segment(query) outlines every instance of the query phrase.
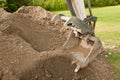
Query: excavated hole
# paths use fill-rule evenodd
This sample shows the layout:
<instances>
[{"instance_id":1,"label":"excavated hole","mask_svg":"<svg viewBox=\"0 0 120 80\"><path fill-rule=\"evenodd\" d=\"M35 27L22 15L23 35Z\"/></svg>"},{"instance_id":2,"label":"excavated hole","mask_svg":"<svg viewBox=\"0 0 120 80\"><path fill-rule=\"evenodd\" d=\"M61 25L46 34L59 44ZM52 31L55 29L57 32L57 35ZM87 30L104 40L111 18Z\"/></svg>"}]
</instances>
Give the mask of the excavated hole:
<instances>
[{"instance_id":1,"label":"excavated hole","mask_svg":"<svg viewBox=\"0 0 120 80\"><path fill-rule=\"evenodd\" d=\"M13 17L11 20L12 24L8 25L10 26L8 27L3 31L2 32L9 34L17 34L24 40L28 43L31 44L32 47L39 52L46 51L54 50L59 48L62 47L66 40L65 35L64 37L63 33L60 32L60 27L59 25L55 25L49 22L51 21L47 20L49 21L45 20L41 20L41 22L40 23L36 22L33 21L25 17L24 18L20 17L21 18L17 17L19 18L15 18L15 21Z\"/></svg>"},{"instance_id":2,"label":"excavated hole","mask_svg":"<svg viewBox=\"0 0 120 80\"><path fill-rule=\"evenodd\" d=\"M42 32L42 30L40 33L40 31L36 33L28 34L28 35L20 33L20 36L26 41L31 44L34 49L40 52L45 51L54 50L59 48L63 46L62 45L64 44L64 41L61 42L60 40L59 42L60 38L61 37L57 36L58 35L54 32L48 32L50 31L46 32Z\"/></svg>"}]
</instances>

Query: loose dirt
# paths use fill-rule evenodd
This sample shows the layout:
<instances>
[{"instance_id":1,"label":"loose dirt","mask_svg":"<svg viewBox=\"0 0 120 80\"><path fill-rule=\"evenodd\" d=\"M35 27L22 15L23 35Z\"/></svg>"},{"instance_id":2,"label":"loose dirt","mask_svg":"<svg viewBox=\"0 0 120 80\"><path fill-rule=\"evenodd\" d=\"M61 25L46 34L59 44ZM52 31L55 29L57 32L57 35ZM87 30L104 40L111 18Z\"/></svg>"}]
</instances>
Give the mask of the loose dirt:
<instances>
[{"instance_id":1,"label":"loose dirt","mask_svg":"<svg viewBox=\"0 0 120 80\"><path fill-rule=\"evenodd\" d=\"M23 6L15 12L13 13L9 13L5 11L2 9L0 9L0 80L115 80L115 79L106 62L104 55L104 53L99 54L95 60L90 63L87 67L81 70L77 73L73 73L76 66L71 64L71 55L64 51L65 50L60 49L65 42L69 31L67 31L62 27L63 23L62 21L58 21L54 23L50 21L51 18L54 14L48 11L47 11L40 7L36 7L30 6L27 7Z\"/></svg>"}]
</instances>

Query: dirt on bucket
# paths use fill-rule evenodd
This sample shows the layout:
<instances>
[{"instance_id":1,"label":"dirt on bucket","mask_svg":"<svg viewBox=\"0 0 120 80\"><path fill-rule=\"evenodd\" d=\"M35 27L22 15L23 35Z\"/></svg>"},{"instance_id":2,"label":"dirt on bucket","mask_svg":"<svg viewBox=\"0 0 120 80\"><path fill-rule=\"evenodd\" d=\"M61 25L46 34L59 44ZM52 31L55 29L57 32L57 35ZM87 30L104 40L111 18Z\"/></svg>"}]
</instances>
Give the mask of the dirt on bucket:
<instances>
[{"instance_id":1,"label":"dirt on bucket","mask_svg":"<svg viewBox=\"0 0 120 80\"><path fill-rule=\"evenodd\" d=\"M23 6L14 13L12 13L8 16L2 14L0 21L0 80L115 80L115 78L109 68L109 67L106 62L104 55L104 53L99 54L96 59L92 62L85 68L81 70L77 73L73 73L76 66L71 64L71 55L62 49L60 49L63 45L65 42L67 38L67 34L70 32L63 28L63 23L62 21L58 21L54 23L50 21L51 18L54 14L40 7L36 7L30 6L27 7ZM0 10L0 14L2 13L6 14L7 13L2 10Z\"/></svg>"}]
</instances>

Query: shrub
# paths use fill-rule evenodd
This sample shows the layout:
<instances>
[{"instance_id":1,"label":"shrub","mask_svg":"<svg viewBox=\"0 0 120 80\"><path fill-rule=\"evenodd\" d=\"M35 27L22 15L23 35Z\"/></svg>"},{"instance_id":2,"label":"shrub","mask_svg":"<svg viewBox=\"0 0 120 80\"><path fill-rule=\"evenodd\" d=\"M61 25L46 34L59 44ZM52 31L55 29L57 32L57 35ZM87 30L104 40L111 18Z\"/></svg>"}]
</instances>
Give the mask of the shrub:
<instances>
[{"instance_id":1,"label":"shrub","mask_svg":"<svg viewBox=\"0 0 120 80\"><path fill-rule=\"evenodd\" d=\"M1 5L3 8L4 4L7 4L6 5L6 10L7 10L11 12L13 12L17 10L20 6L24 5L29 6L27 5L36 6L40 6L48 10L64 10L68 9L66 4L66 0L7 0L6 1L6 3L3 3L3 1L4 1L6 0L3 0L1 2L1 0L0 1L0 7ZM115 5L120 4L120 0L90 0L91 2L91 6L94 7L100 7L107 6L111 6ZM87 1L88 0L84 0L85 2L85 6L87 7L88 6ZM2 4L1 3L2 2Z\"/></svg>"}]
</instances>

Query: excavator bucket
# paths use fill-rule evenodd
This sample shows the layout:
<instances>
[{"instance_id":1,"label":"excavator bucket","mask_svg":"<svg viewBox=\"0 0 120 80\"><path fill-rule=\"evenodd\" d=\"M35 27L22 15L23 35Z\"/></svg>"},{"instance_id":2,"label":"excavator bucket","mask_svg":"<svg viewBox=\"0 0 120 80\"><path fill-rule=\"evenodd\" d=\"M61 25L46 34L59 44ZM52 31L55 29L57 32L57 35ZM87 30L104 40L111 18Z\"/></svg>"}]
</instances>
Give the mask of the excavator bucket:
<instances>
[{"instance_id":1,"label":"excavator bucket","mask_svg":"<svg viewBox=\"0 0 120 80\"><path fill-rule=\"evenodd\" d=\"M90 63L100 52L101 54L102 49L102 45L99 39L99 38L93 36L85 35L87 36L82 36L82 35L79 37L75 37L75 33L74 35L73 31L71 31L67 40L63 46L66 50L67 49L72 56L73 59L72 64L74 64L74 62L77 66L75 70L75 72L78 72L80 68L83 68L87 66L89 62Z\"/></svg>"},{"instance_id":2,"label":"excavator bucket","mask_svg":"<svg viewBox=\"0 0 120 80\"><path fill-rule=\"evenodd\" d=\"M99 38L94 36L94 30L90 26L86 24L78 18L76 17L71 17L73 18L66 17L62 15L55 15L52 19L52 21L60 20L67 21L64 24L64 26L70 29L71 31L68 36L67 41L64 43L63 48L68 51L68 53L72 55L73 61L72 59L72 64L74 64L74 62L77 66L75 70L75 72L78 72L80 68L84 68L85 67L100 53L101 53L101 52L103 48L102 49L102 44Z\"/></svg>"}]
</instances>

